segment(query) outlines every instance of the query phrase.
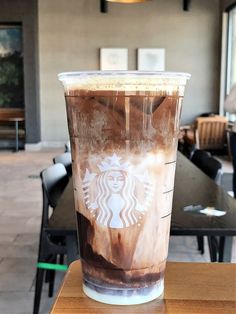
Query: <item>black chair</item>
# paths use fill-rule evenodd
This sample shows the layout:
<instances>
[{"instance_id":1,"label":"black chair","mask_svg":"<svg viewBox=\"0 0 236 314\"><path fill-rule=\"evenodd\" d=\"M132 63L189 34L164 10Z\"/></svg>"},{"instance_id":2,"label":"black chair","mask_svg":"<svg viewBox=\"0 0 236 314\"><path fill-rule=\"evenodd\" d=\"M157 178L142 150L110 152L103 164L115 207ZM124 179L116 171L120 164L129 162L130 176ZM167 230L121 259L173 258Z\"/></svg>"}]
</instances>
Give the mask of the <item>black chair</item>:
<instances>
[{"instance_id":1,"label":"black chair","mask_svg":"<svg viewBox=\"0 0 236 314\"><path fill-rule=\"evenodd\" d=\"M210 153L206 151L202 150L198 149L200 150L195 150L191 158L191 161L208 176L212 179L219 185L221 184L222 176L223 176L222 165L219 161L212 157ZM218 244L216 238L212 236L208 236L208 240L209 250L211 258L212 261L216 260L216 257L218 248ZM198 250L202 253L200 254L204 254L204 237L202 236L198 236L197 238L198 246Z\"/></svg>"},{"instance_id":2,"label":"black chair","mask_svg":"<svg viewBox=\"0 0 236 314\"><path fill-rule=\"evenodd\" d=\"M191 159L191 160L197 167L199 164L203 164L204 161L208 159L208 158L212 156L211 155L208 151L201 150L199 149L195 149L193 153L190 159Z\"/></svg>"},{"instance_id":3,"label":"black chair","mask_svg":"<svg viewBox=\"0 0 236 314\"><path fill-rule=\"evenodd\" d=\"M212 157L210 153L206 151L198 149L199 150L195 150L191 158L191 161L199 168L208 176L212 179L219 185L221 184L221 181L223 173L222 168L222 164L217 160L213 157Z\"/></svg>"},{"instance_id":4,"label":"black chair","mask_svg":"<svg viewBox=\"0 0 236 314\"><path fill-rule=\"evenodd\" d=\"M68 141L65 145L65 151L63 152L71 152L71 148L70 141Z\"/></svg>"},{"instance_id":5,"label":"black chair","mask_svg":"<svg viewBox=\"0 0 236 314\"><path fill-rule=\"evenodd\" d=\"M64 164L58 163L51 166L41 172L40 175L42 183L43 201L43 206L40 236L36 277L35 289L34 306L33 313L38 314L39 310L42 288L45 272L47 273L49 285L49 298L53 295L55 271L56 267L53 267L53 263L56 266L58 256L67 254L66 240L64 235L50 226L50 208L54 209L57 205L59 199L67 185L69 180ZM50 268L39 266L42 265L48 265L52 266Z\"/></svg>"},{"instance_id":6,"label":"black chair","mask_svg":"<svg viewBox=\"0 0 236 314\"><path fill-rule=\"evenodd\" d=\"M64 165L66 169L68 177L69 175L69 178L72 174L72 161L71 154L70 152L66 152L53 158L54 165L55 164L60 163Z\"/></svg>"}]
</instances>

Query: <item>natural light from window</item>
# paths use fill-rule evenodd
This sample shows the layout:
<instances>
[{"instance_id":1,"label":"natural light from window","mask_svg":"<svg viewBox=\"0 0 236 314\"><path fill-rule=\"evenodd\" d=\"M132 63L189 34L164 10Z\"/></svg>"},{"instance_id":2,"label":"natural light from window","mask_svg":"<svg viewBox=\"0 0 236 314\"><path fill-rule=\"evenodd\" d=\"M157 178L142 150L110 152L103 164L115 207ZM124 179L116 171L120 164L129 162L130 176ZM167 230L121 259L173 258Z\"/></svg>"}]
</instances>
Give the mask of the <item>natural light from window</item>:
<instances>
[{"instance_id":1,"label":"natural light from window","mask_svg":"<svg viewBox=\"0 0 236 314\"><path fill-rule=\"evenodd\" d=\"M227 74L226 79L227 77L226 86L226 90L227 94L228 94L233 85L236 84L236 7L235 7L229 11L228 30L228 35L227 56ZM231 122L236 120L236 115L227 113L227 116Z\"/></svg>"}]
</instances>

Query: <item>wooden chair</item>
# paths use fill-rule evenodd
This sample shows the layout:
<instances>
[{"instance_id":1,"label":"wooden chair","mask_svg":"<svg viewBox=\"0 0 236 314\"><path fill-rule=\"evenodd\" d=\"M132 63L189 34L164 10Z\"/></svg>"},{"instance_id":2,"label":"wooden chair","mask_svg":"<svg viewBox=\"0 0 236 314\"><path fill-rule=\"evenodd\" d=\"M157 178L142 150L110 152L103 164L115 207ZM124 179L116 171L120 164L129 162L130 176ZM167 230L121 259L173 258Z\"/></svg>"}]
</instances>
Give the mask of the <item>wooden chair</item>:
<instances>
[{"instance_id":1,"label":"wooden chair","mask_svg":"<svg viewBox=\"0 0 236 314\"><path fill-rule=\"evenodd\" d=\"M197 149L208 150L220 150L225 148L226 146L227 140L226 142L227 137L226 133L228 121L226 117L216 115L212 116L206 117L199 117L196 119L195 132L195 139L196 147Z\"/></svg>"}]
</instances>

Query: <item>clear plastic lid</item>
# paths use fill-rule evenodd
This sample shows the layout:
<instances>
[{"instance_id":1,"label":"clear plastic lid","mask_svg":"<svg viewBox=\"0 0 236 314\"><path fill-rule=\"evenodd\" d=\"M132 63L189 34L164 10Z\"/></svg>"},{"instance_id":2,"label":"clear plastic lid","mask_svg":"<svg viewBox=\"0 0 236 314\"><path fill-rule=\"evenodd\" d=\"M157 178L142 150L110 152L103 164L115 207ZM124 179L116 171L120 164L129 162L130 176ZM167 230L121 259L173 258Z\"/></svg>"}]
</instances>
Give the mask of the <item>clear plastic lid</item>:
<instances>
[{"instance_id":1,"label":"clear plastic lid","mask_svg":"<svg viewBox=\"0 0 236 314\"><path fill-rule=\"evenodd\" d=\"M58 74L58 78L63 84L66 92L74 90L84 90L97 91L101 90L131 91L161 91L165 90L170 92L179 91L180 86L185 87L187 81L191 75L187 73L175 72L161 72L151 71L147 72L143 71L81 71L79 72L66 72Z\"/></svg>"}]
</instances>

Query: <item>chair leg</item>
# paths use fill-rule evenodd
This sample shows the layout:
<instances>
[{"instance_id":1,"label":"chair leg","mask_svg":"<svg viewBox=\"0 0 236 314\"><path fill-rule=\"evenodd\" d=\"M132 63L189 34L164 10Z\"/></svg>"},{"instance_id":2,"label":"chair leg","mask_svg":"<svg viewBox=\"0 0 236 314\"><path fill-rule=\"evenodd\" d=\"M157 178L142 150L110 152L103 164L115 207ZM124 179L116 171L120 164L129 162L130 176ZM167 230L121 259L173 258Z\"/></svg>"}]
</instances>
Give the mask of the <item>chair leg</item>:
<instances>
[{"instance_id":1,"label":"chair leg","mask_svg":"<svg viewBox=\"0 0 236 314\"><path fill-rule=\"evenodd\" d=\"M47 269L46 272L45 279L45 283L49 283L50 274L50 270ZM52 260L53 256L50 256L48 262L50 262Z\"/></svg>"},{"instance_id":2,"label":"chair leg","mask_svg":"<svg viewBox=\"0 0 236 314\"><path fill-rule=\"evenodd\" d=\"M204 237L202 236L197 236L198 248L198 249L201 253L203 256L204 252Z\"/></svg>"},{"instance_id":3,"label":"chair leg","mask_svg":"<svg viewBox=\"0 0 236 314\"><path fill-rule=\"evenodd\" d=\"M59 262L62 266L64 263L64 255L62 254L60 254L59 258Z\"/></svg>"},{"instance_id":4,"label":"chair leg","mask_svg":"<svg viewBox=\"0 0 236 314\"><path fill-rule=\"evenodd\" d=\"M54 270L50 270L48 271L49 277L48 276L49 280L48 279L49 284L48 297L52 297L53 296L54 288L55 277L56 271ZM52 264L56 264L57 262L57 256L55 256L51 258L50 261Z\"/></svg>"},{"instance_id":5,"label":"chair leg","mask_svg":"<svg viewBox=\"0 0 236 314\"><path fill-rule=\"evenodd\" d=\"M223 236L221 236L219 242L219 260L217 261L222 262L223 262L224 253L225 241L225 237Z\"/></svg>"},{"instance_id":6,"label":"chair leg","mask_svg":"<svg viewBox=\"0 0 236 314\"><path fill-rule=\"evenodd\" d=\"M54 292L54 288L55 276L55 270L50 270L49 273L49 286L48 297L52 297Z\"/></svg>"},{"instance_id":7,"label":"chair leg","mask_svg":"<svg viewBox=\"0 0 236 314\"><path fill-rule=\"evenodd\" d=\"M36 274L35 291L34 301L33 310L33 314L38 314L39 312L41 295L43 283L44 279L45 269L41 268L37 268ZM43 262L47 261L49 257L46 253L44 248L46 244L47 240L46 241L47 236L42 227L41 225L40 236L39 246L38 255L38 262Z\"/></svg>"},{"instance_id":8,"label":"chair leg","mask_svg":"<svg viewBox=\"0 0 236 314\"><path fill-rule=\"evenodd\" d=\"M211 262L217 262L217 257L218 247L218 243L216 237L212 236L208 236L208 240L209 250Z\"/></svg>"},{"instance_id":9,"label":"chair leg","mask_svg":"<svg viewBox=\"0 0 236 314\"><path fill-rule=\"evenodd\" d=\"M49 272L51 271L47 270L46 269L45 282L46 283L50 282L49 281Z\"/></svg>"},{"instance_id":10,"label":"chair leg","mask_svg":"<svg viewBox=\"0 0 236 314\"><path fill-rule=\"evenodd\" d=\"M37 314L39 313L40 303L42 289L44 273L44 269L39 269L38 267L37 271L36 276L35 293L34 300L33 314Z\"/></svg>"}]
</instances>

